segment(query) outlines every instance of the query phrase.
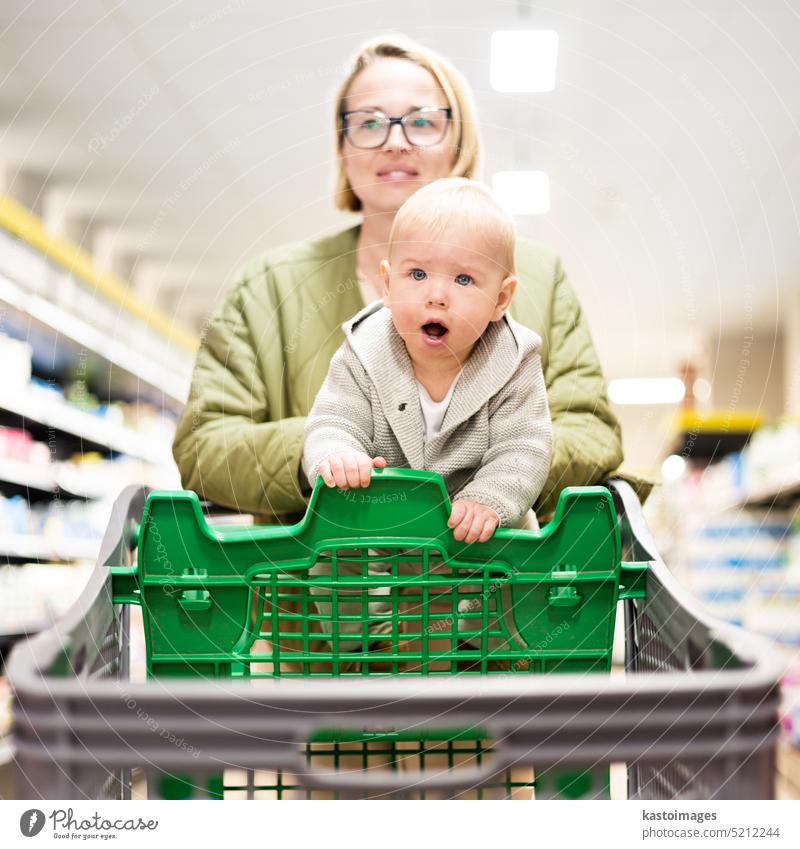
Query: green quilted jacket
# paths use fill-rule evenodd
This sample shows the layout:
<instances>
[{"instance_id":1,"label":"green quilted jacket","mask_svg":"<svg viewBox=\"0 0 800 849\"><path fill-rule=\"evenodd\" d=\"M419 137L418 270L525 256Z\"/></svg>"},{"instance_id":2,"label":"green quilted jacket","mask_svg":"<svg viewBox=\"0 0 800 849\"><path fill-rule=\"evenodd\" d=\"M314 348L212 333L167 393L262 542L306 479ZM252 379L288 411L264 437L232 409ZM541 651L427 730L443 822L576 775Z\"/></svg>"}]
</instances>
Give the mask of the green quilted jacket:
<instances>
[{"instance_id":1,"label":"green quilted jacket","mask_svg":"<svg viewBox=\"0 0 800 849\"><path fill-rule=\"evenodd\" d=\"M300 470L305 418L326 375L331 358L343 340L342 323L364 307L356 276L356 252L358 227L328 237L270 250L242 270L205 328L195 366L189 398L179 424L172 449L185 487L216 503L265 516L285 516L305 509L308 488ZM516 255L519 284L510 312L516 320L537 332L542 338L541 358L553 423L553 456L549 476L535 509L540 516L550 513L563 486L595 483L607 477L622 461L620 428L608 404L602 373L582 311L557 257L537 245L520 240Z\"/></svg>"}]
</instances>

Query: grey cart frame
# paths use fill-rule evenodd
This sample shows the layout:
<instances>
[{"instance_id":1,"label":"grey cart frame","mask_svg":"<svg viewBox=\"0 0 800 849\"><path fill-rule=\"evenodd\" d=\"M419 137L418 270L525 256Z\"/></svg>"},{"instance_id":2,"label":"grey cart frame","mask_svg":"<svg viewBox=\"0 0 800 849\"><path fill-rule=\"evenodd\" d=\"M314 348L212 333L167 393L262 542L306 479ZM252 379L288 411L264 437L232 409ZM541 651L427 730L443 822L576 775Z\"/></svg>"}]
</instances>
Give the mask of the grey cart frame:
<instances>
[{"instance_id":1,"label":"grey cart frame","mask_svg":"<svg viewBox=\"0 0 800 849\"><path fill-rule=\"evenodd\" d=\"M760 799L773 798L780 660L769 642L711 617L675 580L657 553L634 492L624 481L610 481L622 533L624 559L649 562L646 599L624 600L625 675L509 675L257 682L177 680L129 681L128 606L113 604L109 567L134 564L136 531L148 491L128 487L116 501L96 568L81 598L57 625L16 647L7 666L14 693L13 734L19 797L34 799L129 798L131 769L192 776L199 782L227 768L287 771L304 788L333 792L342 797L454 796L468 788L491 787L505 770L526 766L536 770L537 798L559 796L538 779L571 768L595 770L620 761L627 765L629 799ZM307 743L320 729L413 728L433 730L483 727L493 742L491 755L476 767L398 773L372 769L338 773L310 768L303 754Z\"/></svg>"}]
</instances>

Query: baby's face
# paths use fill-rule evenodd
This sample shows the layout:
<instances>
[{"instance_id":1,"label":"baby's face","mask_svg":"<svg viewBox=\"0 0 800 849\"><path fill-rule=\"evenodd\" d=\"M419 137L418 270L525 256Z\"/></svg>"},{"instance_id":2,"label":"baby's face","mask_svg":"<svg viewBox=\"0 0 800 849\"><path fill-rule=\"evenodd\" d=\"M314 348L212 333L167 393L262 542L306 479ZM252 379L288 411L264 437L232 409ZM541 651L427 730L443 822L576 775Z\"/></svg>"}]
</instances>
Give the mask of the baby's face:
<instances>
[{"instance_id":1,"label":"baby's face","mask_svg":"<svg viewBox=\"0 0 800 849\"><path fill-rule=\"evenodd\" d=\"M414 363L429 367L438 360L449 365L463 364L490 322L501 319L514 293L516 279L507 275L497 261L498 247L488 238L453 224L435 241L429 241L424 232L405 232L392 248L391 263L382 263L384 282L384 301L391 310L394 325L403 339Z\"/></svg>"}]
</instances>

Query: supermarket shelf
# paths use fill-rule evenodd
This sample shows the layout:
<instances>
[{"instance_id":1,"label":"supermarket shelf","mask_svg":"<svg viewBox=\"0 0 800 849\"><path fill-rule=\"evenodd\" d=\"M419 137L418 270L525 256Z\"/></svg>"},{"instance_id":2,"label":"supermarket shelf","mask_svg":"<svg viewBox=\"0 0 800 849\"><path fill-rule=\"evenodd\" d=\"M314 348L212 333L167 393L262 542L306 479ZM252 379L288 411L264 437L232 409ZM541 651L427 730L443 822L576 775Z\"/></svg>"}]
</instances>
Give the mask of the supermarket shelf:
<instances>
[{"instance_id":1,"label":"supermarket shelf","mask_svg":"<svg viewBox=\"0 0 800 849\"><path fill-rule=\"evenodd\" d=\"M680 411L676 416L676 429L680 432L705 433L730 433L749 434L761 427L763 423L763 416L757 412L742 412L714 411L706 413L702 413L695 410L686 409Z\"/></svg>"},{"instance_id":2,"label":"supermarket shelf","mask_svg":"<svg viewBox=\"0 0 800 849\"><path fill-rule=\"evenodd\" d=\"M24 418L72 435L114 451L141 459L154 464L172 463L169 446L160 446L128 428L118 426L51 398L38 396L30 393L11 396L0 394L0 408Z\"/></svg>"},{"instance_id":3,"label":"supermarket shelf","mask_svg":"<svg viewBox=\"0 0 800 849\"><path fill-rule=\"evenodd\" d=\"M732 413L719 411L703 413L693 410L682 410L676 415L674 425L675 441L672 449L673 453L696 459L715 460L727 454L741 451L749 442L753 434L763 423L763 418L760 414L753 412Z\"/></svg>"},{"instance_id":4,"label":"supermarket shelf","mask_svg":"<svg viewBox=\"0 0 800 849\"><path fill-rule=\"evenodd\" d=\"M44 493L62 492L68 497L91 499L100 499L112 494L107 488L102 490L90 487L76 486L73 479L76 475L65 475L57 469L50 469L7 458L0 458L0 482L5 482Z\"/></svg>"},{"instance_id":5,"label":"supermarket shelf","mask_svg":"<svg viewBox=\"0 0 800 849\"><path fill-rule=\"evenodd\" d=\"M151 304L143 302L132 293L130 285L114 275L99 271L94 265L92 257L81 248L64 238L48 232L42 220L10 197L0 194L0 226L15 236L19 237L52 262L65 269L111 301L126 310L130 315L151 326L172 342L191 354L196 351L199 341L196 333L175 321L173 317Z\"/></svg>"},{"instance_id":6,"label":"supermarket shelf","mask_svg":"<svg viewBox=\"0 0 800 849\"><path fill-rule=\"evenodd\" d=\"M49 470L27 463L7 458L0 458L0 480L9 483L46 493L56 492L56 482Z\"/></svg>"},{"instance_id":7,"label":"supermarket shelf","mask_svg":"<svg viewBox=\"0 0 800 849\"><path fill-rule=\"evenodd\" d=\"M13 558L35 560L95 560L99 554L101 539L65 539L53 542L39 536L31 535L5 535L0 546L0 558Z\"/></svg>"},{"instance_id":8,"label":"supermarket shelf","mask_svg":"<svg viewBox=\"0 0 800 849\"><path fill-rule=\"evenodd\" d=\"M800 462L795 462L774 473L770 479L752 485L739 492L722 493L712 503L706 504L707 508L715 512L746 508L771 507L776 504L800 498Z\"/></svg>"},{"instance_id":9,"label":"supermarket shelf","mask_svg":"<svg viewBox=\"0 0 800 849\"><path fill-rule=\"evenodd\" d=\"M754 486L748 490L742 500L743 506L770 506L776 501L800 498L800 462L795 462L784 467L769 480Z\"/></svg>"},{"instance_id":10,"label":"supermarket shelf","mask_svg":"<svg viewBox=\"0 0 800 849\"><path fill-rule=\"evenodd\" d=\"M189 389L189 375L162 364L145 352L128 344L53 304L36 294L26 291L0 272L0 300L48 328L58 336L73 340L78 345L160 391L174 403L185 404Z\"/></svg>"}]
</instances>

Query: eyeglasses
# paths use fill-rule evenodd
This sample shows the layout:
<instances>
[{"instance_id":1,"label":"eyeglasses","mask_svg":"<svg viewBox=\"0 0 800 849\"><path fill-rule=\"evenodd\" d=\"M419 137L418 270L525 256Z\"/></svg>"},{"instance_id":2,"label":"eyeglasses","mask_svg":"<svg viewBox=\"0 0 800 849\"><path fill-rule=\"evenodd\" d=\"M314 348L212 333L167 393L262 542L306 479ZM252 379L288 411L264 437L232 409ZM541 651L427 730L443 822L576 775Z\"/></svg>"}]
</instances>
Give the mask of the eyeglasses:
<instances>
[{"instance_id":1,"label":"eyeglasses","mask_svg":"<svg viewBox=\"0 0 800 849\"><path fill-rule=\"evenodd\" d=\"M393 125L399 124L408 143L413 146L428 146L435 145L443 139L453 110L448 107L426 107L412 110L400 117L390 117L379 111L355 111L341 113L342 127L344 135L354 147L365 149L382 147L388 139Z\"/></svg>"}]
</instances>

